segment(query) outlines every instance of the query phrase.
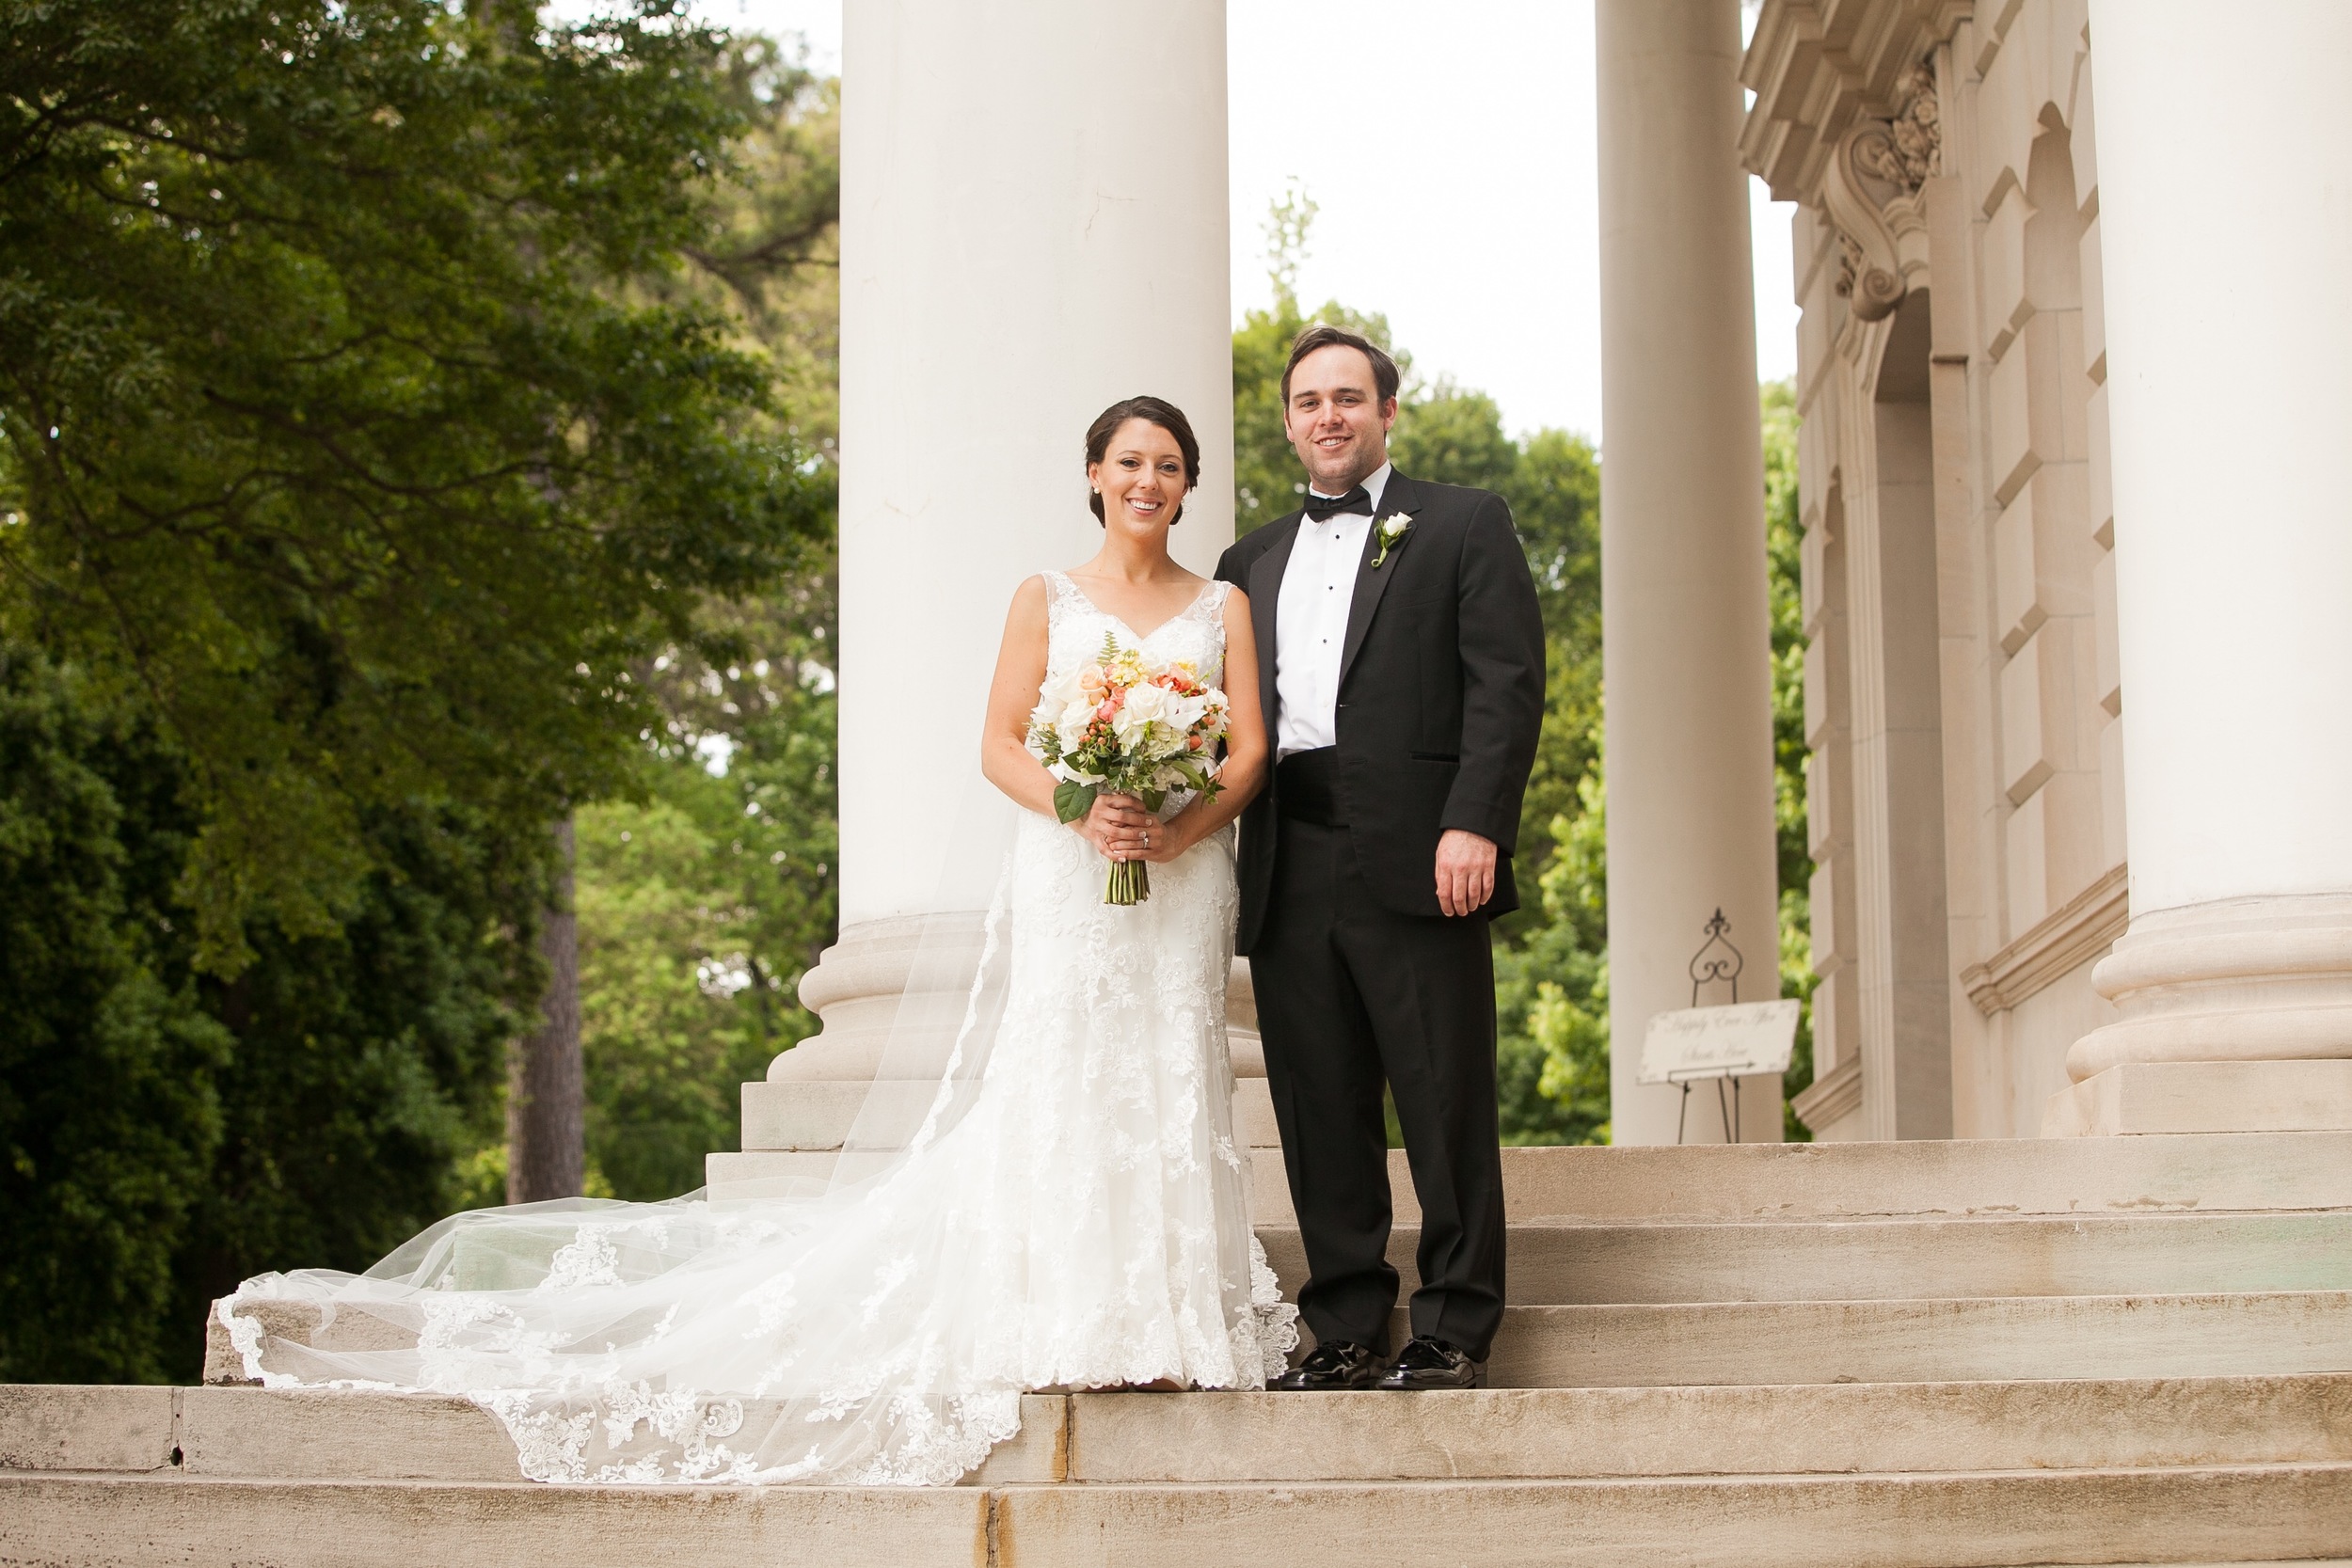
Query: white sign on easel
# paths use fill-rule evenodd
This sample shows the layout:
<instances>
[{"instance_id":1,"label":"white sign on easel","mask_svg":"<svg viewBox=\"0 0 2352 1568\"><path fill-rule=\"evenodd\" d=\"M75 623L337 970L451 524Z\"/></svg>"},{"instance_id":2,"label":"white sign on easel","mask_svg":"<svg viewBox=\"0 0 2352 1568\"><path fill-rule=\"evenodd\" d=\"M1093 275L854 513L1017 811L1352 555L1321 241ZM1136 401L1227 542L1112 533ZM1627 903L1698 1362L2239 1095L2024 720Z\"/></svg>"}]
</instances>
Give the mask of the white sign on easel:
<instances>
[{"instance_id":1,"label":"white sign on easel","mask_svg":"<svg viewBox=\"0 0 2352 1568\"><path fill-rule=\"evenodd\" d=\"M1790 1000L1677 1009L1653 1016L1646 1026L1637 1081L1645 1085L1680 1084L1686 1107L1692 1082L1716 1079L1727 1141L1739 1141L1735 1111L1722 1081L1744 1076L1785 1073L1789 1064L1802 1003Z\"/></svg>"},{"instance_id":2,"label":"white sign on easel","mask_svg":"<svg viewBox=\"0 0 2352 1568\"><path fill-rule=\"evenodd\" d=\"M1791 1000L1687 1008L1659 1013L1649 1020L1645 1032L1638 1081L1644 1085L1679 1083L1694 1079L1785 1072L1789 1064L1802 1003Z\"/></svg>"}]
</instances>

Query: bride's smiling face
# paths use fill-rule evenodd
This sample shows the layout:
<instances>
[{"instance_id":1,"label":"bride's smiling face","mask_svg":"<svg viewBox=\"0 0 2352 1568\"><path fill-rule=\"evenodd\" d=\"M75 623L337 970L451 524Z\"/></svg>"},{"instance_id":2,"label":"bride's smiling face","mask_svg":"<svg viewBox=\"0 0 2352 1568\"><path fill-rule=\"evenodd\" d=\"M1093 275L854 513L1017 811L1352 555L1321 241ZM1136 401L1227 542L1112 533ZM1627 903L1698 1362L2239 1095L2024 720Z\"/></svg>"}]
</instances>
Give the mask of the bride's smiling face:
<instances>
[{"instance_id":1,"label":"bride's smiling face","mask_svg":"<svg viewBox=\"0 0 2352 1568\"><path fill-rule=\"evenodd\" d=\"M1089 479L1103 499L1104 526L1134 534L1154 534L1164 531L1176 516L1186 493L1184 455L1174 436L1161 426L1140 418L1125 421L1112 436L1102 461L1089 466Z\"/></svg>"}]
</instances>

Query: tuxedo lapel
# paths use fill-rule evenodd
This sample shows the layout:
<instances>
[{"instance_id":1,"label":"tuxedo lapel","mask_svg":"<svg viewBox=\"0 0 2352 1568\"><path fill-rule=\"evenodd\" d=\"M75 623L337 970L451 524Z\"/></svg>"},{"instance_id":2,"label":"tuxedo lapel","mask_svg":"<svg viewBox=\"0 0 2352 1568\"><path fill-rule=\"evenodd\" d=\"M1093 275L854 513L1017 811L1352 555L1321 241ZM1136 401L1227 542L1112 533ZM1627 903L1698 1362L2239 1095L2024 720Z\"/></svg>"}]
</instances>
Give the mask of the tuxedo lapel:
<instances>
[{"instance_id":1,"label":"tuxedo lapel","mask_svg":"<svg viewBox=\"0 0 2352 1568\"><path fill-rule=\"evenodd\" d=\"M1397 574L1398 553L1406 542L1400 539L1377 571L1372 565L1379 551L1379 521L1397 513L1414 514L1424 504L1419 484L1393 469L1366 534L1350 605L1339 675L1341 690L1366 637L1383 596Z\"/></svg>"},{"instance_id":2,"label":"tuxedo lapel","mask_svg":"<svg viewBox=\"0 0 2352 1568\"><path fill-rule=\"evenodd\" d=\"M1281 585L1304 513L1295 513L1267 526L1277 532L1272 542L1251 565L1247 585L1258 650L1263 715L1270 735L1274 729L1277 712L1277 609Z\"/></svg>"}]
</instances>

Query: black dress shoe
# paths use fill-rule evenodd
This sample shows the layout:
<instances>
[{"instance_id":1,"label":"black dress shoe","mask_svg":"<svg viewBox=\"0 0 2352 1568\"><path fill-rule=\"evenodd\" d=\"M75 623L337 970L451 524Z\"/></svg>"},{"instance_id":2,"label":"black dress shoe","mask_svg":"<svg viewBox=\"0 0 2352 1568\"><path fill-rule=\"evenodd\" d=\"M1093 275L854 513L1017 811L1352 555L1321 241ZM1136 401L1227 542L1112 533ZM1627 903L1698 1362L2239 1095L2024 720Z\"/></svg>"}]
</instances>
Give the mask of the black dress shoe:
<instances>
[{"instance_id":1,"label":"black dress shoe","mask_svg":"<svg viewBox=\"0 0 2352 1568\"><path fill-rule=\"evenodd\" d=\"M1472 1360L1466 1352L1449 1342L1430 1336L1416 1337L1406 1346L1391 1368L1376 1383L1378 1389L1389 1390L1471 1389L1485 1386L1486 1363Z\"/></svg>"},{"instance_id":2,"label":"black dress shoe","mask_svg":"<svg viewBox=\"0 0 2352 1568\"><path fill-rule=\"evenodd\" d=\"M1334 1340L1322 1343L1298 1365L1268 1382L1267 1389L1281 1391L1329 1391L1362 1390L1374 1388L1383 1370L1378 1355L1367 1347L1351 1341Z\"/></svg>"}]
</instances>

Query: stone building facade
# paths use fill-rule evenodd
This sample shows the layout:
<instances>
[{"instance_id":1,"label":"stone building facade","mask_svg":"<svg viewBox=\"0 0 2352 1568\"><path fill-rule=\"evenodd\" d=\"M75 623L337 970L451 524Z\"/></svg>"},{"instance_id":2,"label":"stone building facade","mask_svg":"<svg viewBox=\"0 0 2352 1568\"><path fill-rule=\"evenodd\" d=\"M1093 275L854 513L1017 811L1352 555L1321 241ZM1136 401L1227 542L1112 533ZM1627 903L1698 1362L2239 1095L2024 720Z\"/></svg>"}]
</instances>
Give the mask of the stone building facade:
<instances>
[{"instance_id":1,"label":"stone building facade","mask_svg":"<svg viewBox=\"0 0 2352 1568\"><path fill-rule=\"evenodd\" d=\"M1761 16L1742 72L1756 97L1740 151L1779 198L1796 200L1806 728L1816 992L1814 1084L1795 1108L1820 1139L2038 1134L2074 1041L2118 1016L2090 975L2126 924L2125 803L2096 140L2087 0L2010 0L2006 6L1774 3Z\"/></svg>"}]
</instances>

